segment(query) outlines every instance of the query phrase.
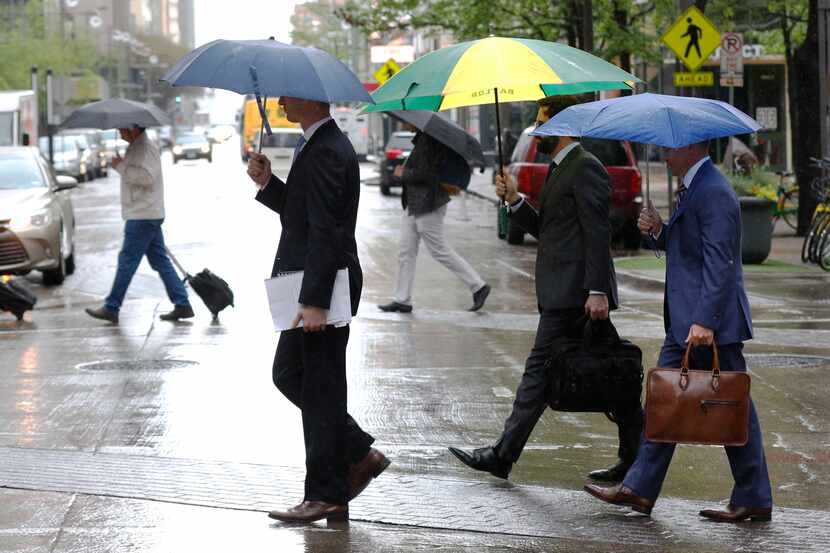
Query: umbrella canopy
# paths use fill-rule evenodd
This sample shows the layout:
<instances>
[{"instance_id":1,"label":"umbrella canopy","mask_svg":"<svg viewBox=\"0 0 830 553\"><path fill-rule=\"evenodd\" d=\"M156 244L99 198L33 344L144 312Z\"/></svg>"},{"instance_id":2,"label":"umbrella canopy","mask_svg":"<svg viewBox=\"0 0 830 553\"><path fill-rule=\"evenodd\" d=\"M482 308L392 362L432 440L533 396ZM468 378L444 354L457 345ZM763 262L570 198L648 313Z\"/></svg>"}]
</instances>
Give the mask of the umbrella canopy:
<instances>
[{"instance_id":1,"label":"umbrella canopy","mask_svg":"<svg viewBox=\"0 0 830 553\"><path fill-rule=\"evenodd\" d=\"M627 89L640 79L608 62L581 50L559 43L517 38L489 37L443 48L425 55L403 69L372 94L375 105L366 107L366 111L413 110L417 109L434 111L495 102L534 101L547 96L582 93L610 89Z\"/></svg>"},{"instance_id":2,"label":"umbrella canopy","mask_svg":"<svg viewBox=\"0 0 830 553\"><path fill-rule=\"evenodd\" d=\"M108 99L87 104L76 110L60 125L64 128L93 128L104 129L142 127L152 127L170 124L170 117L164 112L153 105L122 99Z\"/></svg>"},{"instance_id":3,"label":"umbrella canopy","mask_svg":"<svg viewBox=\"0 0 830 553\"><path fill-rule=\"evenodd\" d=\"M192 51L174 65L160 80L167 82L172 86L194 86L225 89L242 94L261 94L267 96L287 96L330 103L353 101L372 103L372 99L359 80L342 62L329 54L316 48L292 46L272 39L260 40L225 40L219 39L206 44Z\"/></svg>"},{"instance_id":4,"label":"umbrella canopy","mask_svg":"<svg viewBox=\"0 0 830 553\"><path fill-rule=\"evenodd\" d=\"M391 116L403 122L411 125L453 150L465 159L471 165L484 165L485 161L482 149L478 140L457 124L434 112L422 110L414 110L410 111L391 111L386 113Z\"/></svg>"},{"instance_id":5,"label":"umbrella canopy","mask_svg":"<svg viewBox=\"0 0 830 553\"><path fill-rule=\"evenodd\" d=\"M758 131L762 127L755 120L730 104L715 100L645 93L636 95L575 105L565 109L530 134L538 136L574 136L626 140L672 148L678 148L710 139Z\"/></svg>"}]
</instances>

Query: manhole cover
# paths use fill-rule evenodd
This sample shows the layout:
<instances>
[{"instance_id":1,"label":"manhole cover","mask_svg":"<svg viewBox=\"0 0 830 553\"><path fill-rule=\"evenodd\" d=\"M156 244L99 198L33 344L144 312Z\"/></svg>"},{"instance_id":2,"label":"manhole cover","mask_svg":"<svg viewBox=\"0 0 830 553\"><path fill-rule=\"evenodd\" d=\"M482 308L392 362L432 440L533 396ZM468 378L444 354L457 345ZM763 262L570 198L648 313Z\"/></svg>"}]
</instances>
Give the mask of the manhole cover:
<instances>
[{"instance_id":1,"label":"manhole cover","mask_svg":"<svg viewBox=\"0 0 830 553\"><path fill-rule=\"evenodd\" d=\"M91 362L76 365L76 369L88 371L128 371L151 370L168 370L185 368L197 364L195 361L179 360L124 360L120 361L106 360L101 361Z\"/></svg>"},{"instance_id":2,"label":"manhole cover","mask_svg":"<svg viewBox=\"0 0 830 553\"><path fill-rule=\"evenodd\" d=\"M744 356L750 369L765 368L810 368L822 366L830 364L830 358L817 356L784 355L770 354L748 354Z\"/></svg>"}]
</instances>

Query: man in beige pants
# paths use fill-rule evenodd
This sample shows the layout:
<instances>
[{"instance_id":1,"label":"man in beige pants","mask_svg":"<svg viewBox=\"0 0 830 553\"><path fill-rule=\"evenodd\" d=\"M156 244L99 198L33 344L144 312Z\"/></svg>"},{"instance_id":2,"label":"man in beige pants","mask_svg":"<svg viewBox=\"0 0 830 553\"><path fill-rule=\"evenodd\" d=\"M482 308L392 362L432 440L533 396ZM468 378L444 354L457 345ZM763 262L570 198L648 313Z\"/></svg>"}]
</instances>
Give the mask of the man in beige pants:
<instances>
[{"instance_id":1,"label":"man in beige pants","mask_svg":"<svg viewBox=\"0 0 830 553\"><path fill-rule=\"evenodd\" d=\"M413 140L415 146L405 166L399 166L394 174L403 181L402 202L404 209L401 219L399 266L393 302L378 306L382 311L408 313L412 311L412 295L419 244L422 239L433 258L455 274L468 287L473 297L473 304L469 311L477 311L483 306L491 289L469 263L447 244L444 233L444 220L450 195L440 182L436 168L441 167L444 156L457 155L435 139L423 133L418 133Z\"/></svg>"}]
</instances>

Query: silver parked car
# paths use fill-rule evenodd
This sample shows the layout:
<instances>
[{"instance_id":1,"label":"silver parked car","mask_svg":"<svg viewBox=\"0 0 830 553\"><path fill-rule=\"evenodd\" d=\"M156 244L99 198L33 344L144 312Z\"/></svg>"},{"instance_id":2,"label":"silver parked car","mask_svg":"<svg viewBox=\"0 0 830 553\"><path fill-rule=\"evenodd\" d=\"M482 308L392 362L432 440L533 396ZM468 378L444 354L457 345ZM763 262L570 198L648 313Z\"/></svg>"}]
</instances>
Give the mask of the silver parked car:
<instances>
[{"instance_id":1,"label":"silver parked car","mask_svg":"<svg viewBox=\"0 0 830 553\"><path fill-rule=\"evenodd\" d=\"M107 152L102 135L102 132L96 129L73 129L60 132L60 136L78 136L84 138L78 142L83 147L85 142L91 153L91 168L87 173L94 178L107 177L109 160Z\"/></svg>"},{"instance_id":2,"label":"silver parked car","mask_svg":"<svg viewBox=\"0 0 830 553\"><path fill-rule=\"evenodd\" d=\"M91 180L94 165L91 150L83 146L87 143L83 137L54 135L53 140L53 165L56 173L73 177L79 181ZM40 137L38 144L40 151L44 158L48 159L49 155L48 137Z\"/></svg>"},{"instance_id":3,"label":"silver parked car","mask_svg":"<svg viewBox=\"0 0 830 553\"><path fill-rule=\"evenodd\" d=\"M75 271L75 218L69 191L79 185L74 178L67 176L55 176L35 147L0 147L0 273L11 274L25 274L33 270L42 271L44 285L62 284L66 275Z\"/></svg>"}]
</instances>

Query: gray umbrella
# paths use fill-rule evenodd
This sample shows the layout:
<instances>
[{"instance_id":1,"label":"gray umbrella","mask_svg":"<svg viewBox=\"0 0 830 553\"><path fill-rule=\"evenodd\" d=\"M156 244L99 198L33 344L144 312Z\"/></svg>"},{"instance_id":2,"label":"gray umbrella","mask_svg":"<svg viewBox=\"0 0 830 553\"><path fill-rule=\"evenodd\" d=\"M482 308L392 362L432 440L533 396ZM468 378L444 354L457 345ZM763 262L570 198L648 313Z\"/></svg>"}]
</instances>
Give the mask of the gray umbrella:
<instances>
[{"instance_id":1,"label":"gray umbrella","mask_svg":"<svg viewBox=\"0 0 830 553\"><path fill-rule=\"evenodd\" d=\"M170 118L166 113L153 105L122 99L108 99L87 104L76 110L62 123L61 128L94 128L103 129L162 126L170 124Z\"/></svg>"},{"instance_id":2,"label":"gray umbrella","mask_svg":"<svg viewBox=\"0 0 830 553\"><path fill-rule=\"evenodd\" d=\"M400 121L410 124L448 147L463 157L471 165L485 165L484 156L479 141L460 126L435 112L424 110L399 110L384 112Z\"/></svg>"}]
</instances>

